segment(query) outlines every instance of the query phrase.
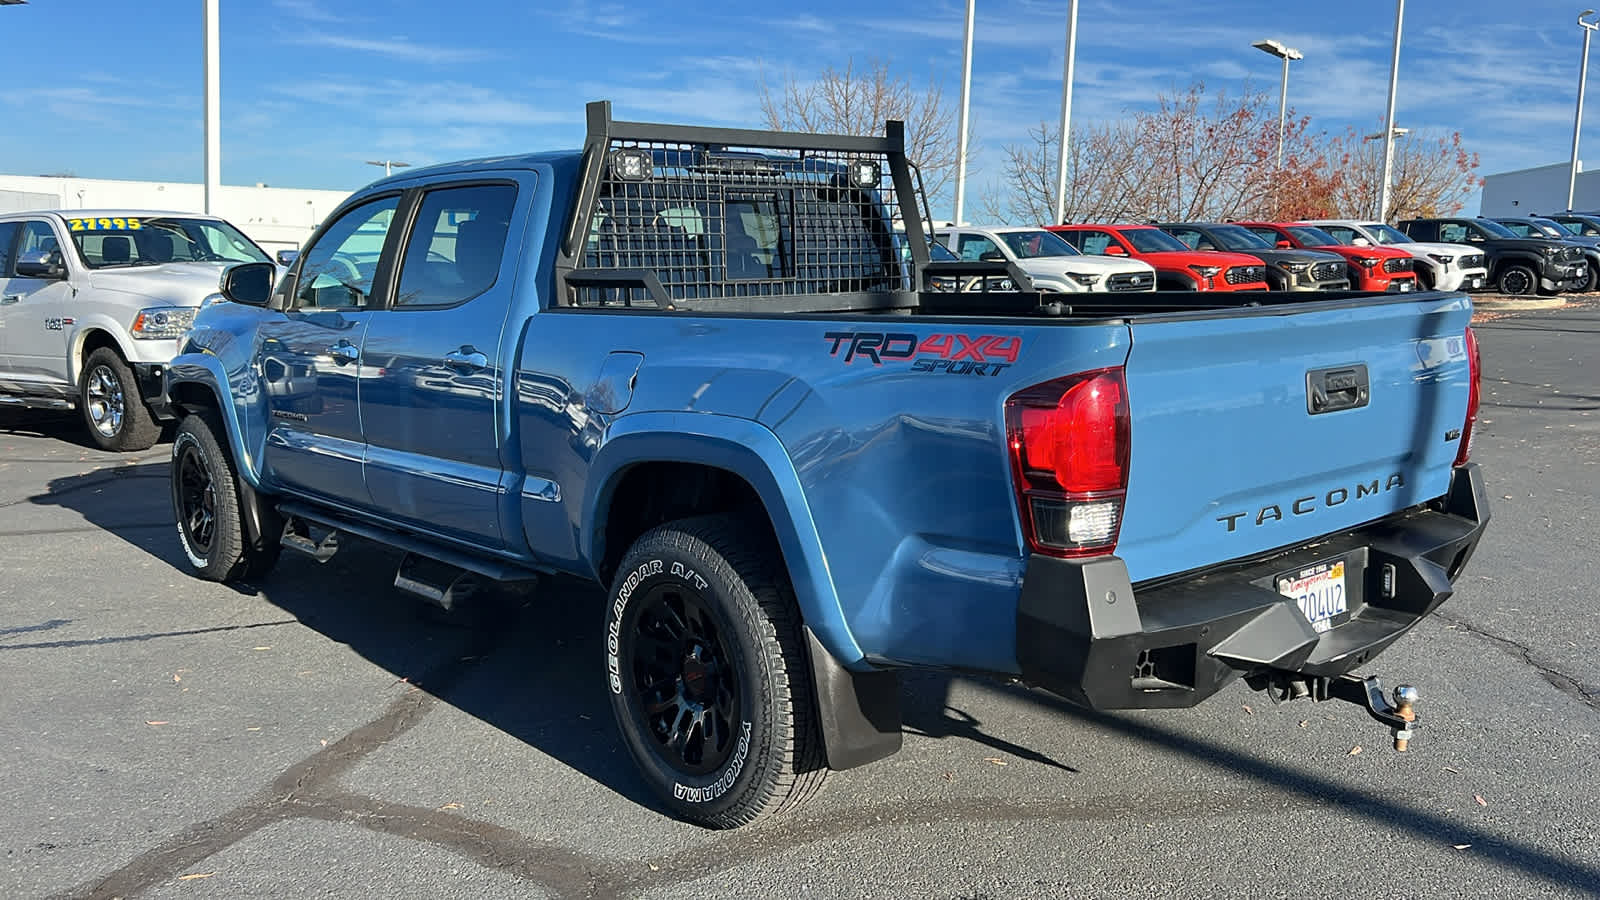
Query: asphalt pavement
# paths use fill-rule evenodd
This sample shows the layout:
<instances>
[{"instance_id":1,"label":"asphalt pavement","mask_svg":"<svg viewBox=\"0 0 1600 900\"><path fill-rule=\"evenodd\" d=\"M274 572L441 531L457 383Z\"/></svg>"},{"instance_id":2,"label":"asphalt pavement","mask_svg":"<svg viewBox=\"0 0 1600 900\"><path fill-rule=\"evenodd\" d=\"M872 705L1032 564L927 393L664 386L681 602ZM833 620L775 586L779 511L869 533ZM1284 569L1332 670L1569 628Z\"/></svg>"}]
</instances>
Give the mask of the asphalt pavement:
<instances>
[{"instance_id":1,"label":"asphalt pavement","mask_svg":"<svg viewBox=\"0 0 1600 900\"><path fill-rule=\"evenodd\" d=\"M1387 732L1348 704L1281 704L1236 685L1192 711L1089 714L1048 696L983 680L921 673L905 680L906 748L885 762L834 775L812 805L768 824L719 834L678 823L656 810L619 744L601 683L599 592L574 582L498 594L468 613L438 615L394 592L393 552L352 542L326 565L290 553L260 584L238 589L203 583L182 572L168 497L167 444L127 457L88 450L73 417L0 410L0 896L13 897L1094 897L1600 896L1600 554L1600 307L1586 301L1563 309L1504 315L1477 326L1485 362L1484 410L1473 458L1485 465L1495 516L1484 542L1442 612L1395 645L1369 671L1420 687L1423 724L1408 754L1394 753Z\"/></svg>"}]
</instances>

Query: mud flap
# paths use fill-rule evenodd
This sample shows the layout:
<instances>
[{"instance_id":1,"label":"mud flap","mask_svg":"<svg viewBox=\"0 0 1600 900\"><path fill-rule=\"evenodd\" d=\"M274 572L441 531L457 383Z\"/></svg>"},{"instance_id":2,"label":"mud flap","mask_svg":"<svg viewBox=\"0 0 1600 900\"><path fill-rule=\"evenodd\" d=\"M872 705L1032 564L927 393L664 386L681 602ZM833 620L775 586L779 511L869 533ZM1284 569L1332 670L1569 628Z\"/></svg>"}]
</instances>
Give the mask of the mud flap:
<instances>
[{"instance_id":1,"label":"mud flap","mask_svg":"<svg viewBox=\"0 0 1600 900\"><path fill-rule=\"evenodd\" d=\"M899 751L903 743L899 676L893 671L855 672L844 668L819 641L809 627L804 627L816 697L818 718L828 765L833 770L850 769L888 757Z\"/></svg>"}]
</instances>

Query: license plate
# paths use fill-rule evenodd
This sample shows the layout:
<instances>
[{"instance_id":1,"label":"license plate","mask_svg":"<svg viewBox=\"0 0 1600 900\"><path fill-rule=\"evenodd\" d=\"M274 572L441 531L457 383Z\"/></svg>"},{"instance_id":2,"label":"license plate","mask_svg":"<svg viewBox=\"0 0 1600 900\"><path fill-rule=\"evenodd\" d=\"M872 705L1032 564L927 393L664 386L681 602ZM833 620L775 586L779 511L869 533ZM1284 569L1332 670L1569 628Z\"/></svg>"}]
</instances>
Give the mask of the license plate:
<instances>
[{"instance_id":1,"label":"license plate","mask_svg":"<svg viewBox=\"0 0 1600 900\"><path fill-rule=\"evenodd\" d=\"M1345 587L1346 562L1342 559L1323 563L1278 577L1277 586L1280 594L1294 599L1314 630L1319 633L1326 632L1348 615L1347 597Z\"/></svg>"},{"instance_id":2,"label":"license plate","mask_svg":"<svg viewBox=\"0 0 1600 900\"><path fill-rule=\"evenodd\" d=\"M1483 288L1484 284L1484 280L1483 276L1472 276L1468 282L1468 290Z\"/></svg>"},{"instance_id":3,"label":"license plate","mask_svg":"<svg viewBox=\"0 0 1600 900\"><path fill-rule=\"evenodd\" d=\"M1399 281L1397 284L1397 288L1398 292L1410 292L1413 288L1413 283L1408 280L1404 281Z\"/></svg>"}]
</instances>

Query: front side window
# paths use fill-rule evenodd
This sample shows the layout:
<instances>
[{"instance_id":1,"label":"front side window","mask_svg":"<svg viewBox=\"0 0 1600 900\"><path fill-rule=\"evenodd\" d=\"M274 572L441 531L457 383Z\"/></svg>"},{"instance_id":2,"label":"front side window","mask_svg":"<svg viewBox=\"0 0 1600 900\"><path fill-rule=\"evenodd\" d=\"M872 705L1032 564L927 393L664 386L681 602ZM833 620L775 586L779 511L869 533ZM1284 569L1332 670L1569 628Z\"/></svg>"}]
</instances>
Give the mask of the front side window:
<instances>
[{"instance_id":1,"label":"front side window","mask_svg":"<svg viewBox=\"0 0 1600 900\"><path fill-rule=\"evenodd\" d=\"M1321 226L1321 230L1328 234L1339 243L1345 245L1354 245L1354 240L1358 236L1354 230L1345 226L1327 225L1329 226Z\"/></svg>"},{"instance_id":2,"label":"front side window","mask_svg":"<svg viewBox=\"0 0 1600 900\"><path fill-rule=\"evenodd\" d=\"M1094 255L1105 255L1106 248L1113 243L1111 236L1107 232L1097 231L1086 231L1075 233L1078 248L1083 254Z\"/></svg>"},{"instance_id":3,"label":"front side window","mask_svg":"<svg viewBox=\"0 0 1600 900\"><path fill-rule=\"evenodd\" d=\"M1162 230L1184 244L1187 249L1197 249L1202 237L1198 230L1190 228L1175 227Z\"/></svg>"},{"instance_id":4,"label":"front side window","mask_svg":"<svg viewBox=\"0 0 1600 900\"><path fill-rule=\"evenodd\" d=\"M13 222L0 223L0 278L12 276L12 265L13 259L11 251L21 223Z\"/></svg>"},{"instance_id":5,"label":"front side window","mask_svg":"<svg viewBox=\"0 0 1600 900\"><path fill-rule=\"evenodd\" d=\"M436 189L425 193L401 265L396 306L449 306L469 300L488 290L497 279L505 249L506 239L517 190L512 184L498 184Z\"/></svg>"},{"instance_id":6,"label":"front side window","mask_svg":"<svg viewBox=\"0 0 1600 900\"><path fill-rule=\"evenodd\" d=\"M1190 249L1186 244L1164 231L1154 228L1130 228L1121 231L1121 236L1141 253L1168 252L1183 252Z\"/></svg>"},{"instance_id":7,"label":"front side window","mask_svg":"<svg viewBox=\"0 0 1600 900\"><path fill-rule=\"evenodd\" d=\"M961 234L958 238L958 246L957 251L962 261L979 261L986 254L1000 252L996 244L988 238L980 235Z\"/></svg>"},{"instance_id":8,"label":"front side window","mask_svg":"<svg viewBox=\"0 0 1600 900\"><path fill-rule=\"evenodd\" d=\"M1466 226L1459 223L1441 223L1439 227L1439 236L1441 241L1449 243L1464 243L1469 240Z\"/></svg>"},{"instance_id":9,"label":"front side window","mask_svg":"<svg viewBox=\"0 0 1600 900\"><path fill-rule=\"evenodd\" d=\"M1273 249L1274 243L1266 241L1242 227L1237 225L1222 225L1210 229L1210 236L1221 249L1246 252L1259 249Z\"/></svg>"},{"instance_id":10,"label":"front side window","mask_svg":"<svg viewBox=\"0 0 1600 900\"><path fill-rule=\"evenodd\" d=\"M17 251L19 255L42 252L46 253L59 252L60 246L56 233L49 223L41 220L31 220L24 223L22 238Z\"/></svg>"},{"instance_id":11,"label":"front side window","mask_svg":"<svg viewBox=\"0 0 1600 900\"><path fill-rule=\"evenodd\" d=\"M1414 239L1405 233L1387 224L1374 224L1365 226L1367 231L1375 238L1377 243L1386 245L1413 243Z\"/></svg>"},{"instance_id":12,"label":"front side window","mask_svg":"<svg viewBox=\"0 0 1600 900\"><path fill-rule=\"evenodd\" d=\"M155 217L67 217L68 230L81 260L91 269L160 264L172 262L267 262L270 258L239 230L225 221L169 216Z\"/></svg>"},{"instance_id":13,"label":"front side window","mask_svg":"<svg viewBox=\"0 0 1600 900\"><path fill-rule=\"evenodd\" d=\"M1324 229L1308 226L1291 226L1286 229L1301 246L1314 247L1333 246L1342 242Z\"/></svg>"},{"instance_id":14,"label":"front side window","mask_svg":"<svg viewBox=\"0 0 1600 900\"><path fill-rule=\"evenodd\" d=\"M399 201L398 194L370 201L347 211L325 231L304 255L297 288L296 305L301 308L346 309L365 307L369 302L374 279L383 247Z\"/></svg>"},{"instance_id":15,"label":"front side window","mask_svg":"<svg viewBox=\"0 0 1600 900\"><path fill-rule=\"evenodd\" d=\"M1503 226L1514 235L1522 237L1528 237L1533 230L1532 226L1524 223L1502 223Z\"/></svg>"},{"instance_id":16,"label":"front side window","mask_svg":"<svg viewBox=\"0 0 1600 900\"><path fill-rule=\"evenodd\" d=\"M1508 238L1517 237L1501 223L1485 220L1473 223L1473 228L1479 239Z\"/></svg>"}]
</instances>

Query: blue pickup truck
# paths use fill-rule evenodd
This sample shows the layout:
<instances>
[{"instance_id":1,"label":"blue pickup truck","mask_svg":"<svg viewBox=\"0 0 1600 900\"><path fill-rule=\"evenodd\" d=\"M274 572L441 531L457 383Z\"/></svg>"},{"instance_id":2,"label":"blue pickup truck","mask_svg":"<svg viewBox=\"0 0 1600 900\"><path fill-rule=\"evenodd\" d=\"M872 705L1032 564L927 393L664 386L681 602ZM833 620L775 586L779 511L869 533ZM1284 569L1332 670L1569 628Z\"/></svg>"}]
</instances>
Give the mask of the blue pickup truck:
<instances>
[{"instance_id":1,"label":"blue pickup truck","mask_svg":"<svg viewBox=\"0 0 1600 900\"><path fill-rule=\"evenodd\" d=\"M325 560L350 535L405 550L395 586L448 607L482 584L567 572L610 587L594 618L619 731L644 778L674 814L709 827L734 827L799 804L827 773L884 758L901 747L899 672L921 666L1022 681L1095 709L1192 707L1237 678L1283 697L1350 700L1409 740L1415 695L1354 674L1447 599L1489 519L1483 483L1467 454L1477 408L1478 362L1467 297L1456 293L1221 296L1165 293L1084 297L995 290L930 290L931 283L1004 283L1004 264L931 260L919 177L896 121L880 136L844 137L614 121L603 101L589 105L583 149L440 165L372 183L331 214L283 278L268 263L233 266L167 369L165 399L183 416L173 446L171 487L181 545L197 576L222 581L261 577L285 547Z\"/></svg>"}]
</instances>

